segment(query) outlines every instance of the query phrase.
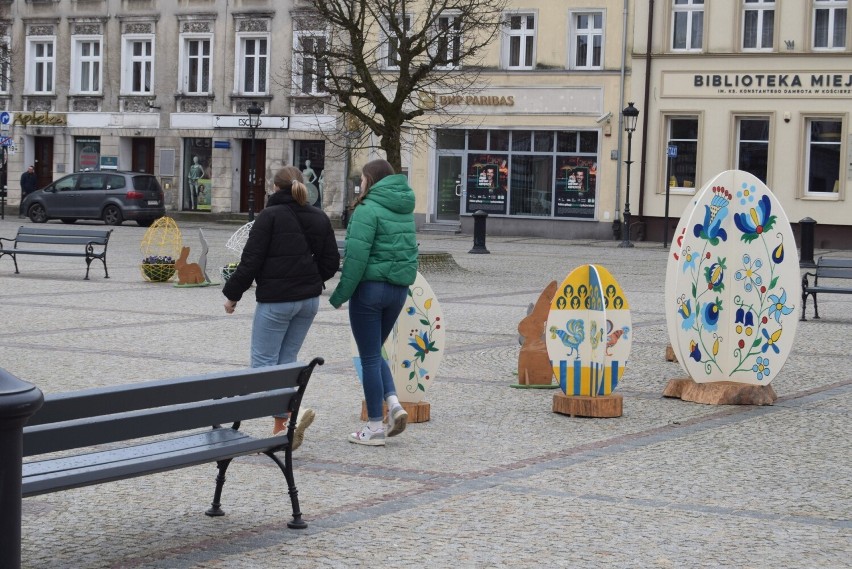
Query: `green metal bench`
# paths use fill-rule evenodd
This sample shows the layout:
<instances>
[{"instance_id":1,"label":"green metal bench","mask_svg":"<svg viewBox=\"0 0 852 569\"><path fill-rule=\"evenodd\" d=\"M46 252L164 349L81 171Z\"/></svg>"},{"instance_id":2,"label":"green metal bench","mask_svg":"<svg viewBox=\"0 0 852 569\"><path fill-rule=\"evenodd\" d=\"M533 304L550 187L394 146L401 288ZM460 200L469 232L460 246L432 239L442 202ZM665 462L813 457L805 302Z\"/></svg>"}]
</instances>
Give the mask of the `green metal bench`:
<instances>
[{"instance_id":1,"label":"green metal bench","mask_svg":"<svg viewBox=\"0 0 852 569\"><path fill-rule=\"evenodd\" d=\"M91 262L96 259L102 261L105 272L105 278L109 278L106 262L107 247L112 230L72 230L60 228L47 228L24 226L20 226L15 238L0 238L0 257L7 255L12 257L15 267L15 273L19 274L17 259L18 255L34 255L84 257L87 265L85 280L89 279L89 271ZM12 248L3 246L3 240L12 243ZM22 249L19 245L26 245Z\"/></svg>"},{"instance_id":2,"label":"green metal bench","mask_svg":"<svg viewBox=\"0 0 852 569\"><path fill-rule=\"evenodd\" d=\"M852 259L848 259L825 257L820 257L817 263L816 272L805 272L802 278L802 315L801 320L806 320L805 312L808 295L812 296L814 305L815 319L820 319L818 310L817 293L827 294L831 293L844 294L852 294L852 286L845 286L838 284L828 285L820 283L820 279L852 280ZM813 286L809 282L809 275L814 277Z\"/></svg>"}]
</instances>

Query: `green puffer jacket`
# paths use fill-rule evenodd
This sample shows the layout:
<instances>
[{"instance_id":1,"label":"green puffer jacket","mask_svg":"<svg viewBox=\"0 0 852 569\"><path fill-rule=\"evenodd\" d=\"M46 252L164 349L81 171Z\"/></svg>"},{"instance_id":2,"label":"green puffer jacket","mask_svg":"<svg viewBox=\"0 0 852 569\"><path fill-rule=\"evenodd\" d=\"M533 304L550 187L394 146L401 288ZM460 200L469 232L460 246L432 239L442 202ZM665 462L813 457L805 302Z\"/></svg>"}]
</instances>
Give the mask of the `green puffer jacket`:
<instances>
[{"instance_id":1,"label":"green puffer jacket","mask_svg":"<svg viewBox=\"0 0 852 569\"><path fill-rule=\"evenodd\" d=\"M415 196L404 175L397 174L385 177L370 188L365 198L353 211L347 230L345 256L339 283L330 298L330 303L336 308L349 300L361 281L377 281L407 286L415 281L418 265L418 254L413 213L415 204Z\"/></svg>"}]
</instances>

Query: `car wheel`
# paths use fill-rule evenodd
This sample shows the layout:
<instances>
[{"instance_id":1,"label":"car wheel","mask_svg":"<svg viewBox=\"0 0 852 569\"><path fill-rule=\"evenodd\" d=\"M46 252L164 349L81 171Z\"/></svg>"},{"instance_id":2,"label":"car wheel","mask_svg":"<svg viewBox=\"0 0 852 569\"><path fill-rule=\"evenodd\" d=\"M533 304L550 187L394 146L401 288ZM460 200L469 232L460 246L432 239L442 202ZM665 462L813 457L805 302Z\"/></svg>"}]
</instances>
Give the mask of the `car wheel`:
<instances>
[{"instance_id":1,"label":"car wheel","mask_svg":"<svg viewBox=\"0 0 852 569\"><path fill-rule=\"evenodd\" d=\"M77 219L75 218L61 218L62 223L69 224L73 224L75 223Z\"/></svg>"},{"instance_id":2,"label":"car wheel","mask_svg":"<svg viewBox=\"0 0 852 569\"><path fill-rule=\"evenodd\" d=\"M123 221L123 217L121 211L117 206L113 205L109 205L104 208L102 218L106 225L112 225L119 226Z\"/></svg>"},{"instance_id":3,"label":"car wheel","mask_svg":"<svg viewBox=\"0 0 852 569\"><path fill-rule=\"evenodd\" d=\"M34 223L45 223L48 219L46 212L42 204L37 203L30 206L28 212L28 216L30 220Z\"/></svg>"}]
</instances>

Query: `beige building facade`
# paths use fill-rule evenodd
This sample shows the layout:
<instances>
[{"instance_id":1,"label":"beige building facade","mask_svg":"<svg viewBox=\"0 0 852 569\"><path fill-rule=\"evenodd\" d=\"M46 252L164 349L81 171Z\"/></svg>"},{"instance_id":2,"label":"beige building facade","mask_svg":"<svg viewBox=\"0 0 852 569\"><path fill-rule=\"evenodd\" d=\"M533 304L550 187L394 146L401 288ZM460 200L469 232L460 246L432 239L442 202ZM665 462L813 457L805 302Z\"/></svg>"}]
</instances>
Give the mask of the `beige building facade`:
<instances>
[{"instance_id":1,"label":"beige building facade","mask_svg":"<svg viewBox=\"0 0 852 569\"><path fill-rule=\"evenodd\" d=\"M847 0L740 0L720 3L701 0L656 0L653 11L637 11L632 56L633 77L628 95L642 112L634 139L634 178L640 183L632 192L633 214L649 239L662 240L667 190L669 194L669 239L675 223L698 189L719 172L731 169L750 170L773 190L792 223L807 218L817 221L815 246L852 248L852 236L848 192L852 191L852 163L849 114L852 109L852 57ZM668 159L668 147L676 147L677 157Z\"/></svg>"},{"instance_id":2,"label":"beige building facade","mask_svg":"<svg viewBox=\"0 0 852 569\"><path fill-rule=\"evenodd\" d=\"M337 118L312 97L318 86L310 62L293 61L293 44L318 35L304 24L300 10L287 0L86 0L17 1L0 3L0 55L6 66L0 84L0 128L9 203L14 206L20 195L18 180L28 164L34 164L40 188L61 176L86 169L119 169L152 173L160 177L169 210L229 213L260 211L271 188L274 174L282 165L296 164L312 183L314 202L330 211L343 211L345 159L330 153L326 133L334 129ZM253 131L248 120L248 108L260 107L260 125Z\"/></svg>"}]
</instances>

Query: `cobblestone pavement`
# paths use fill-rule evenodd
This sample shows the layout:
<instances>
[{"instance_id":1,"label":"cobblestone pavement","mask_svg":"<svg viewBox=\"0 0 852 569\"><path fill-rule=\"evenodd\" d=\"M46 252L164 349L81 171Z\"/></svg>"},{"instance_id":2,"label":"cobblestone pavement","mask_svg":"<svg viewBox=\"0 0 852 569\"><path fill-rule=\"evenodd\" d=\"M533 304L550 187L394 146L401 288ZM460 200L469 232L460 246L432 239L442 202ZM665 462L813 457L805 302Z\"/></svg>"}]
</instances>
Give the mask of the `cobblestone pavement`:
<instances>
[{"instance_id":1,"label":"cobblestone pavement","mask_svg":"<svg viewBox=\"0 0 852 569\"><path fill-rule=\"evenodd\" d=\"M662 308L666 253L659 243L638 243L634 249L620 249L614 241L570 241L488 237L489 255L470 255L471 236L418 235L423 251L450 252L458 266L436 266L425 273L444 308L447 332L446 356L429 395L431 421L412 425L383 449L349 445L345 436L359 425L361 392L351 364L347 313L327 304L328 291L300 356L326 358L307 389L306 402L318 415L295 459L296 479L308 530L288 531L289 505L285 482L274 464L263 456L240 459L231 466L223 498L224 518L202 515L212 497L215 467L205 466L25 499L23 509L23 566L29 569L85 568L470 567L636 567L849 568L852 521L852 385L848 344L852 299L841 294L820 297L822 319L800 323L795 351L772 384L780 398L772 407L709 406L661 398L666 381L683 373L663 357L668 340ZM144 282L140 273L142 228L126 224L115 229L108 253L110 280L94 262L90 281L83 280L84 264L80 258L21 258L16 276L10 258L0 258L0 366L48 393L245 367L254 302L250 293L230 317L223 312L221 286L188 289ZM552 413L552 390L513 390L519 347L516 326L546 284L588 261L605 265L621 283L631 304L635 332L630 363L618 391L624 395L624 416L616 419L578 419ZM204 224L210 274L235 257L223 246L237 226ZM200 249L196 222L182 222L183 238L196 260ZM0 223L0 236L11 237L22 220L8 218ZM269 422L255 421L247 427L265 431Z\"/></svg>"}]
</instances>

